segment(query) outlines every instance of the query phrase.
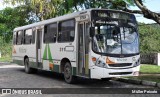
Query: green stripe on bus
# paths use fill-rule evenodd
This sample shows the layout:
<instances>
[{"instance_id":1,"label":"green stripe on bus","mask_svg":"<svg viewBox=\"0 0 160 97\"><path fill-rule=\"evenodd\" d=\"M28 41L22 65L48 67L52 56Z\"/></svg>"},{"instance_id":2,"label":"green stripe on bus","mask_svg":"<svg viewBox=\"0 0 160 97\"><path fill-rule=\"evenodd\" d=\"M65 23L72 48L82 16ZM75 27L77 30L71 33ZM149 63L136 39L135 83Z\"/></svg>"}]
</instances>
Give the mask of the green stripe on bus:
<instances>
[{"instance_id":1,"label":"green stripe on bus","mask_svg":"<svg viewBox=\"0 0 160 97\"><path fill-rule=\"evenodd\" d=\"M48 55L49 63L50 61L53 65L52 54L51 53L49 43L48 45Z\"/></svg>"},{"instance_id":2,"label":"green stripe on bus","mask_svg":"<svg viewBox=\"0 0 160 97\"><path fill-rule=\"evenodd\" d=\"M47 46L46 44L43 56L43 59L47 59Z\"/></svg>"}]
</instances>

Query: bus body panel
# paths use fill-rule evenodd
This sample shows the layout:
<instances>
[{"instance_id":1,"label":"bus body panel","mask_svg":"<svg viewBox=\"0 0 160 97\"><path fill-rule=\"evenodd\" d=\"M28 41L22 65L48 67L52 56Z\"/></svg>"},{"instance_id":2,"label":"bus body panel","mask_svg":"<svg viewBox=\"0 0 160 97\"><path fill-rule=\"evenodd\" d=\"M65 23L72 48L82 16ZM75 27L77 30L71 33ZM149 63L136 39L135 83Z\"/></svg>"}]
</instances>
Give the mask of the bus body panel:
<instances>
[{"instance_id":1,"label":"bus body panel","mask_svg":"<svg viewBox=\"0 0 160 97\"><path fill-rule=\"evenodd\" d=\"M140 66L135 67L131 68L119 69L112 69L102 68L97 66L93 66L91 69L91 78L95 79L108 78L116 77L131 76L138 76L139 74L139 72Z\"/></svg>"}]
</instances>

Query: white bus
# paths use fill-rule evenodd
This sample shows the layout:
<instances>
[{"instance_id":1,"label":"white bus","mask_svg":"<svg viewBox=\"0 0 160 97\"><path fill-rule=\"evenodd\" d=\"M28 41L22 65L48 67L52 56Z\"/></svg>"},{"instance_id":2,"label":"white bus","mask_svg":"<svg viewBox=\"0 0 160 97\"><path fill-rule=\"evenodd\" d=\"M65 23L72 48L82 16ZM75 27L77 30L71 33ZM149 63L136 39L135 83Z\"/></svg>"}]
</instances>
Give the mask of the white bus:
<instances>
[{"instance_id":1,"label":"white bus","mask_svg":"<svg viewBox=\"0 0 160 97\"><path fill-rule=\"evenodd\" d=\"M67 83L72 83L77 76L82 77L96 79L108 79L113 77L130 76L138 76L139 74L140 63L139 44L139 35L137 27L137 23L134 15L126 12L114 10L100 9L90 9L79 12L77 12L43 21L21 27L15 28L13 35L13 62L14 62L20 65L25 65L25 73L31 73L35 72L39 69L44 70L55 72L62 73L64 74L64 78Z\"/></svg>"}]
</instances>

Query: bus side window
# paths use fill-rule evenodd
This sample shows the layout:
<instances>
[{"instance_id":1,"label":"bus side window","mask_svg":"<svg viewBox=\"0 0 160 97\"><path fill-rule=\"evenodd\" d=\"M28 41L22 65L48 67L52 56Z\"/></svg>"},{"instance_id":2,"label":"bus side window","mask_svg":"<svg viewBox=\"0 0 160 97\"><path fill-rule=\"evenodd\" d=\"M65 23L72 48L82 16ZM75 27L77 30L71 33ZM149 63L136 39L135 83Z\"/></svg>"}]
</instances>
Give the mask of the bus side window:
<instances>
[{"instance_id":1,"label":"bus side window","mask_svg":"<svg viewBox=\"0 0 160 97\"><path fill-rule=\"evenodd\" d=\"M75 33L75 21L76 20L73 19L69 20L63 21L59 23L59 28L58 31L59 29L58 34L58 42L73 42L74 41Z\"/></svg>"},{"instance_id":2,"label":"bus side window","mask_svg":"<svg viewBox=\"0 0 160 97\"><path fill-rule=\"evenodd\" d=\"M16 41L17 39L16 43L17 45L21 45L23 41L23 31L19 31L17 32L17 36Z\"/></svg>"},{"instance_id":3,"label":"bus side window","mask_svg":"<svg viewBox=\"0 0 160 97\"><path fill-rule=\"evenodd\" d=\"M25 29L24 38L24 44L31 44L32 42L32 29L27 29L26 31Z\"/></svg>"},{"instance_id":4,"label":"bus side window","mask_svg":"<svg viewBox=\"0 0 160 97\"><path fill-rule=\"evenodd\" d=\"M45 25L44 38L43 42L44 40L44 43L55 43L56 42L57 32L57 23L53 23L51 24Z\"/></svg>"}]
</instances>

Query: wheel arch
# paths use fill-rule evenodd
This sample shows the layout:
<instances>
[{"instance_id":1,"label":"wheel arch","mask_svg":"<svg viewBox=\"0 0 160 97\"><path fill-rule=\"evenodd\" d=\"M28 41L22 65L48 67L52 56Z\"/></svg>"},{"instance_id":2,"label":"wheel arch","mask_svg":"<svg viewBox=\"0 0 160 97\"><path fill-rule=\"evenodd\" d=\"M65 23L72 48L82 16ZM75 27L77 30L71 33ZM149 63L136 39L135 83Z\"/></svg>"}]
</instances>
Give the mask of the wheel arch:
<instances>
[{"instance_id":1,"label":"wheel arch","mask_svg":"<svg viewBox=\"0 0 160 97\"><path fill-rule=\"evenodd\" d=\"M25 59L29 58L28 59L30 58L26 55L25 54L23 61L23 65L25 61Z\"/></svg>"},{"instance_id":2,"label":"wheel arch","mask_svg":"<svg viewBox=\"0 0 160 97\"><path fill-rule=\"evenodd\" d=\"M64 67L66 62L69 62L72 68L72 66L70 60L67 58L63 58L60 63L60 72L63 73L64 71Z\"/></svg>"}]
</instances>

